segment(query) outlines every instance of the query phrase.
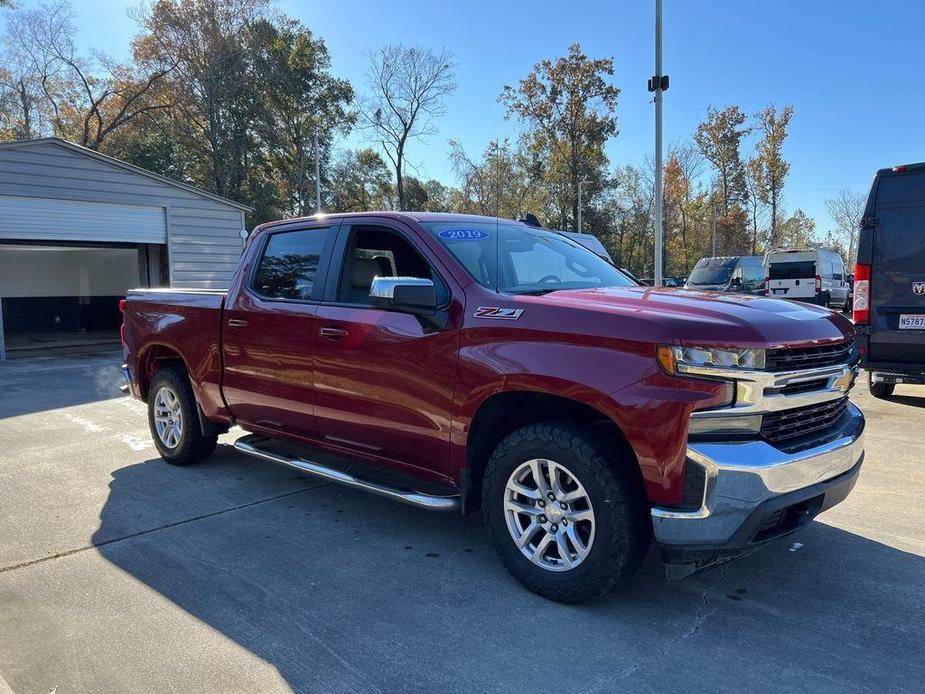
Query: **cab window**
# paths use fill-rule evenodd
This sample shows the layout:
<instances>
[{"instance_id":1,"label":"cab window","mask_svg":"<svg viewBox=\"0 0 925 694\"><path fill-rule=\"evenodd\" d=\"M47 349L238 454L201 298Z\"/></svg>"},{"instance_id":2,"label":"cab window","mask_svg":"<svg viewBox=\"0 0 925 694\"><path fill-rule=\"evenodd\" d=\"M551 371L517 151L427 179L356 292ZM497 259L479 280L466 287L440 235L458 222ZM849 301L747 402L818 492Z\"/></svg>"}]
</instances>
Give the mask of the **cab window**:
<instances>
[{"instance_id":1,"label":"cab window","mask_svg":"<svg viewBox=\"0 0 925 694\"><path fill-rule=\"evenodd\" d=\"M337 298L339 302L352 304L371 305L370 290L374 277L403 277L427 279L434 281L439 304L445 303L448 298L448 291L442 281L433 271L430 265L416 248L400 234L388 228L370 226L353 228L346 249Z\"/></svg>"},{"instance_id":2,"label":"cab window","mask_svg":"<svg viewBox=\"0 0 925 694\"><path fill-rule=\"evenodd\" d=\"M308 300L313 296L317 271L323 248L329 234L328 228L312 229L273 233L268 239L251 284L251 289L261 296L273 299Z\"/></svg>"}]
</instances>

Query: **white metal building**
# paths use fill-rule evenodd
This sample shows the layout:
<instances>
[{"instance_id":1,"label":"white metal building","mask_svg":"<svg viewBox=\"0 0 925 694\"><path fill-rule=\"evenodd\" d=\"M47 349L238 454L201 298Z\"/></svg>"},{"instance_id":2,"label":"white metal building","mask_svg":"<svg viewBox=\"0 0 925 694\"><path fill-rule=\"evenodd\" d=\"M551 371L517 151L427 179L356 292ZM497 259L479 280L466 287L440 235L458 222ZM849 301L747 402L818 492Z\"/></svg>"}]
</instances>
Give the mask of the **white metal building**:
<instances>
[{"instance_id":1,"label":"white metal building","mask_svg":"<svg viewBox=\"0 0 925 694\"><path fill-rule=\"evenodd\" d=\"M199 288L226 288L243 249L244 215L248 207L62 140L51 138L0 143L0 359L5 345L8 354L78 344L106 343L118 338L118 301L129 288L144 286L179 286Z\"/></svg>"}]
</instances>

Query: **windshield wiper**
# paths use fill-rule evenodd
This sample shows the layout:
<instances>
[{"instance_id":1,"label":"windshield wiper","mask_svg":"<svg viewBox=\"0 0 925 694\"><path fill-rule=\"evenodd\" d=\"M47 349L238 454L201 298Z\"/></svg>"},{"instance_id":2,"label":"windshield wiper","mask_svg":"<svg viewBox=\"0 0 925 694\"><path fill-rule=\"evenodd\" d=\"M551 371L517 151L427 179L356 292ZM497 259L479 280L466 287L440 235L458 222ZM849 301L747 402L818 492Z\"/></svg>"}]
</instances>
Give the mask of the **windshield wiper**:
<instances>
[{"instance_id":1,"label":"windshield wiper","mask_svg":"<svg viewBox=\"0 0 925 694\"><path fill-rule=\"evenodd\" d=\"M547 294L556 291L562 290L558 288L545 288L543 289L537 289L518 291L510 292L513 294L518 295L535 296L539 296Z\"/></svg>"}]
</instances>

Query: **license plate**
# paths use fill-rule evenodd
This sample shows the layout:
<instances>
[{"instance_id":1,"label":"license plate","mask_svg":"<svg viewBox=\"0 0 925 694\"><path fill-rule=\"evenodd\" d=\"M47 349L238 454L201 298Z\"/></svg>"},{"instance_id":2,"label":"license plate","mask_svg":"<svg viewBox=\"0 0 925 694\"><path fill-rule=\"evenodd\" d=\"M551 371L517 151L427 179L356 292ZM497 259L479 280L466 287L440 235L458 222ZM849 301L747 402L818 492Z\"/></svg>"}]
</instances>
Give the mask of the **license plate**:
<instances>
[{"instance_id":1,"label":"license plate","mask_svg":"<svg viewBox=\"0 0 925 694\"><path fill-rule=\"evenodd\" d=\"M925 314L901 314L899 318L899 329L925 329Z\"/></svg>"},{"instance_id":2,"label":"license plate","mask_svg":"<svg viewBox=\"0 0 925 694\"><path fill-rule=\"evenodd\" d=\"M785 289L772 289L772 292L775 294L786 294L787 290Z\"/></svg>"}]
</instances>

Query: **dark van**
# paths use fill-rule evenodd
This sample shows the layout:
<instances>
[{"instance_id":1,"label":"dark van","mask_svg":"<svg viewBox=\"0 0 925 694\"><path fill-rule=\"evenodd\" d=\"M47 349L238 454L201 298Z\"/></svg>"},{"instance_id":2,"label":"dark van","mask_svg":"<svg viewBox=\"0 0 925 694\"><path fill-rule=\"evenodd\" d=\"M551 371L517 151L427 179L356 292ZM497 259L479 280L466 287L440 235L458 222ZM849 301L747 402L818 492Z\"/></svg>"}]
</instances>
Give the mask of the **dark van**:
<instances>
[{"instance_id":1,"label":"dark van","mask_svg":"<svg viewBox=\"0 0 925 694\"><path fill-rule=\"evenodd\" d=\"M763 260L762 256L734 256L732 257L712 257L699 260L684 285L685 289L720 291L750 294L765 294Z\"/></svg>"},{"instance_id":2,"label":"dark van","mask_svg":"<svg viewBox=\"0 0 925 694\"><path fill-rule=\"evenodd\" d=\"M863 366L867 369L871 394L877 397L889 397L897 383L925 384L925 162L879 170L874 179L861 224L854 284L854 317Z\"/></svg>"}]
</instances>

